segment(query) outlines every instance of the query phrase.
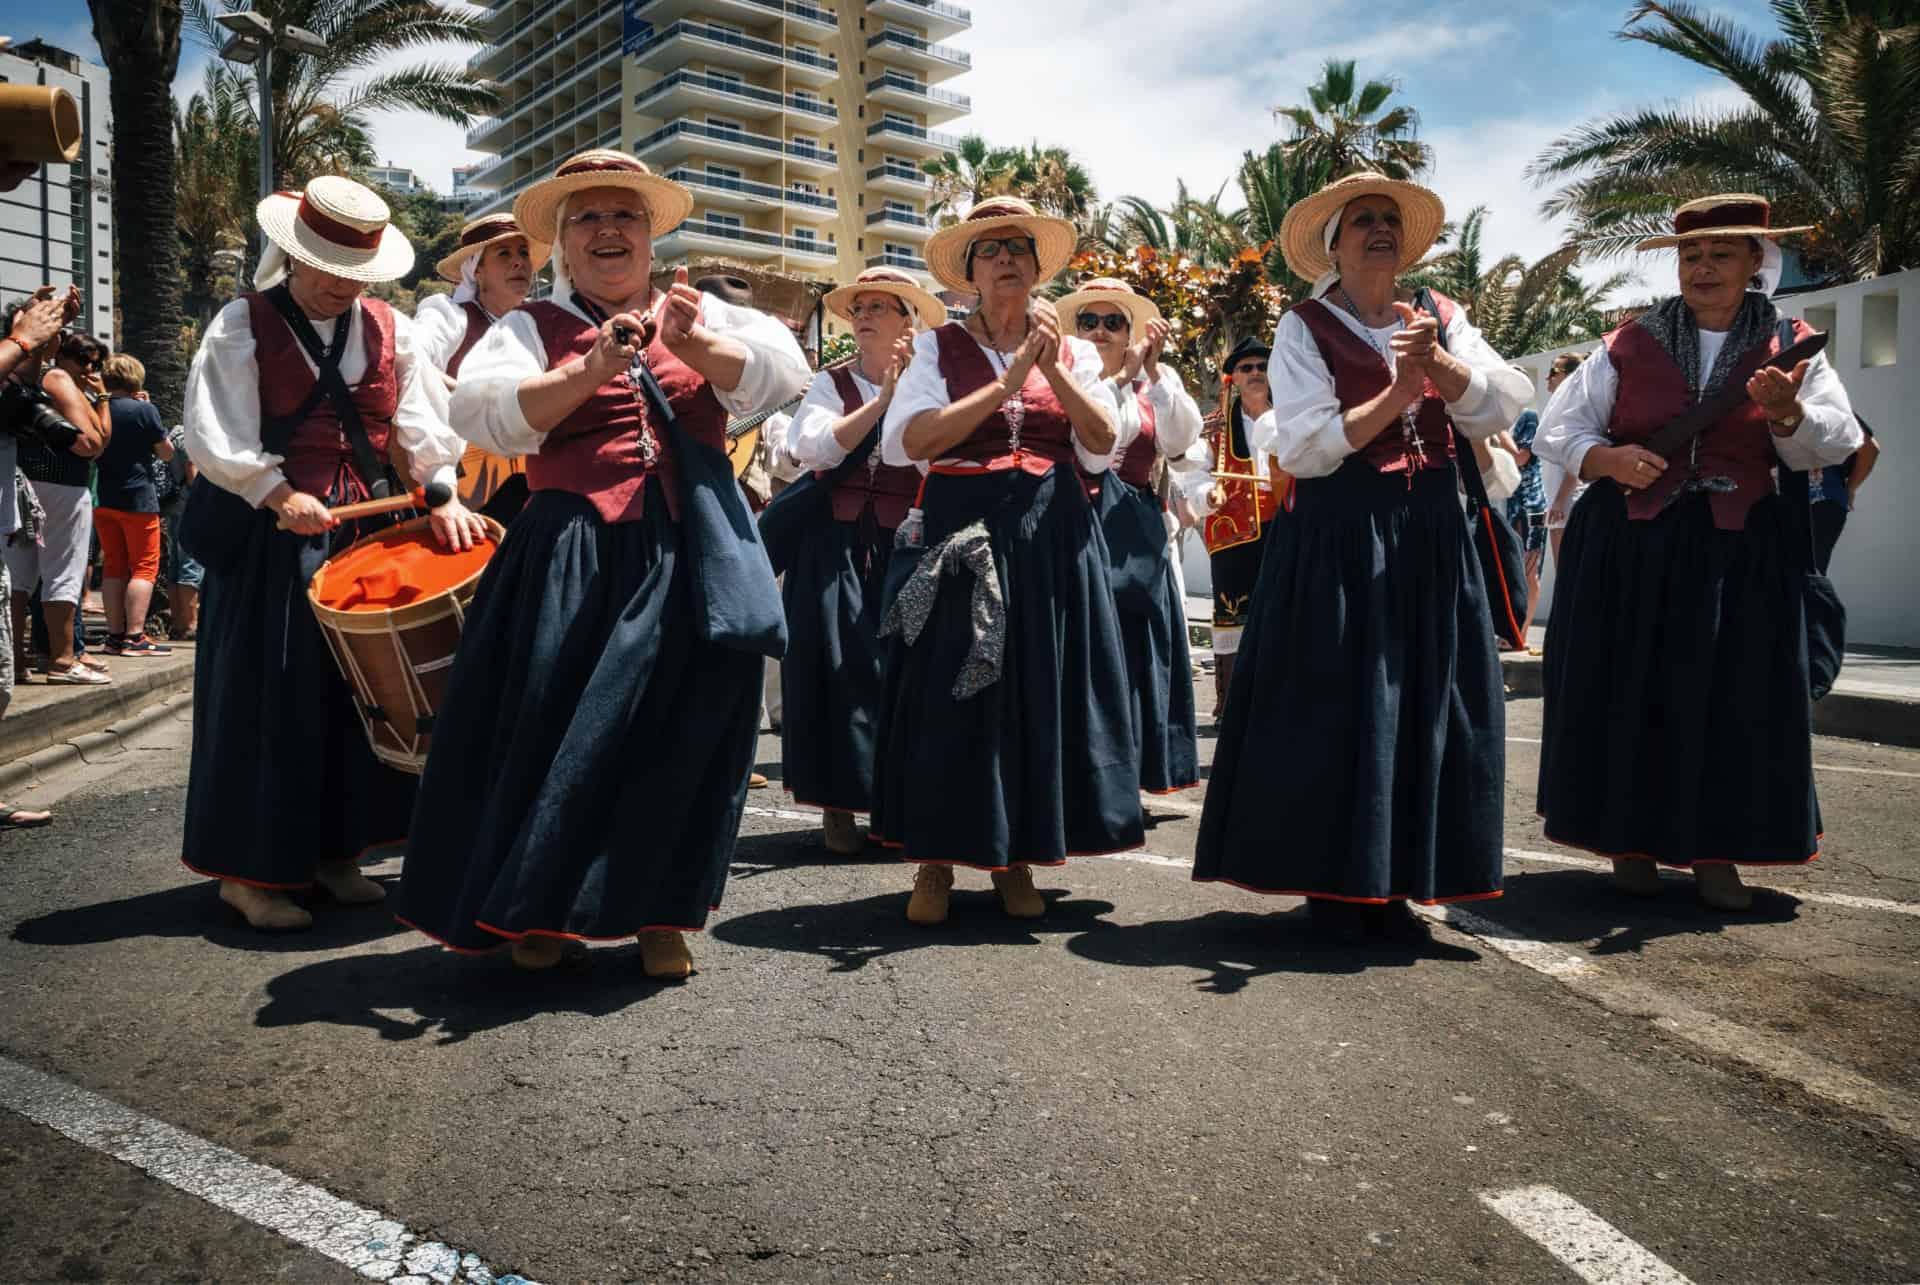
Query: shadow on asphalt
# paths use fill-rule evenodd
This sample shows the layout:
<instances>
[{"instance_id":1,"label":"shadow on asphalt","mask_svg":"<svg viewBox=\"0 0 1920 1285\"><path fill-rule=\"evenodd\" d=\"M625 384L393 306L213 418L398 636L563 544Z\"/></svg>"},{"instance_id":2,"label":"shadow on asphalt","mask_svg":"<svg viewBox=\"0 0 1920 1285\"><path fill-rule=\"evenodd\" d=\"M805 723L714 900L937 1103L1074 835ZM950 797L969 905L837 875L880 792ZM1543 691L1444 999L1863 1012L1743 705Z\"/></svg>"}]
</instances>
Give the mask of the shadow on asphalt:
<instances>
[{"instance_id":1,"label":"shadow on asphalt","mask_svg":"<svg viewBox=\"0 0 1920 1285\"><path fill-rule=\"evenodd\" d=\"M1509 870L1503 898L1468 908L1545 941L1583 944L1594 956L1636 954L1650 943L1663 938L1722 933L1727 927L1791 923L1799 917L1800 900L1785 892L1754 888L1752 909L1742 912L1721 912L1703 904L1695 894L1690 875L1665 872L1660 897L1642 898L1614 889L1610 874L1575 870L1517 873Z\"/></svg>"},{"instance_id":2,"label":"shadow on asphalt","mask_svg":"<svg viewBox=\"0 0 1920 1285\"><path fill-rule=\"evenodd\" d=\"M259 1028L293 1027L317 1023L366 1029L389 1041L407 1041L437 1035L436 1044L456 1044L471 1036L532 1018L560 1013L600 1016L616 1013L661 991L666 985L644 977L637 945L588 950L560 969L532 974L514 968L505 949L482 957L459 955L431 945L400 953L341 957L317 962L284 973L267 984L268 1001L254 1016ZM395 1011L418 1015L410 1020L387 1015Z\"/></svg>"},{"instance_id":3,"label":"shadow on asphalt","mask_svg":"<svg viewBox=\"0 0 1920 1285\"><path fill-rule=\"evenodd\" d=\"M912 873L902 864L900 891L850 902L791 906L753 913L710 925L708 935L744 947L814 954L833 961L835 972L854 972L873 960L920 949L968 947L978 945L1039 945L1042 936L1081 933L1103 927L1100 917L1113 911L1112 902L1074 899L1064 891L1040 889L1048 908L1044 919L1015 921L1004 914L984 872L958 871L947 923L932 927L917 926L904 919ZM1045 870L1035 876L1045 882Z\"/></svg>"},{"instance_id":4,"label":"shadow on asphalt","mask_svg":"<svg viewBox=\"0 0 1920 1285\"><path fill-rule=\"evenodd\" d=\"M844 867L866 865L904 865L884 847L870 844L862 854L850 857L831 853L824 847L818 829L762 834L743 834L738 838L729 876L730 882L758 877L797 867Z\"/></svg>"},{"instance_id":5,"label":"shadow on asphalt","mask_svg":"<svg viewBox=\"0 0 1920 1285\"><path fill-rule=\"evenodd\" d=\"M20 922L10 935L16 942L45 946L80 946L143 938L199 938L221 947L243 951L292 954L333 950L370 943L408 930L396 922L385 906L341 907L322 897L295 897L314 911L313 929L294 933L259 933L250 928L218 898L216 883L209 881L58 911ZM393 894L398 881L396 877L374 878Z\"/></svg>"},{"instance_id":6,"label":"shadow on asphalt","mask_svg":"<svg viewBox=\"0 0 1920 1285\"><path fill-rule=\"evenodd\" d=\"M1481 960L1479 952L1437 941L1344 945L1325 943L1312 938L1305 906L1279 915L1218 910L1195 918L1126 925L1099 925L1068 943L1068 950L1089 960L1121 966L1198 969L1208 974L1194 984L1206 993L1232 995L1263 977L1291 974L1350 974L1383 967L1408 967L1421 960L1469 963Z\"/></svg>"}]
</instances>

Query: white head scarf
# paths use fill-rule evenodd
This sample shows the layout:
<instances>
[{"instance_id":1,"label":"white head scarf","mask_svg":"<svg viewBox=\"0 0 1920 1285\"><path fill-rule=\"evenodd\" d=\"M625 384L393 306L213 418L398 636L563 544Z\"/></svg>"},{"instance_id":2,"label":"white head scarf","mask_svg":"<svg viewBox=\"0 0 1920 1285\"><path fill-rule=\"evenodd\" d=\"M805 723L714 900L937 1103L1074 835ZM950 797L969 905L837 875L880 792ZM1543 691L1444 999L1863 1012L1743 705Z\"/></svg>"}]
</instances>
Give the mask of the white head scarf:
<instances>
[{"instance_id":1,"label":"white head scarf","mask_svg":"<svg viewBox=\"0 0 1920 1285\"><path fill-rule=\"evenodd\" d=\"M570 197L563 197L556 207L554 217L553 242L550 258L552 281L551 298L570 303L574 290L566 264L563 243L563 236Z\"/></svg>"},{"instance_id":2,"label":"white head scarf","mask_svg":"<svg viewBox=\"0 0 1920 1285\"><path fill-rule=\"evenodd\" d=\"M1778 244L1770 238L1762 237L1760 241L1763 259L1762 264L1757 274L1760 281L1760 291L1770 298L1778 289L1783 273L1783 262L1782 253Z\"/></svg>"},{"instance_id":3,"label":"white head scarf","mask_svg":"<svg viewBox=\"0 0 1920 1285\"><path fill-rule=\"evenodd\" d=\"M1321 297L1335 284L1340 275L1337 265L1332 263L1332 251L1348 204L1342 204L1333 214L1323 230L1323 244L1329 260L1329 269L1313 282L1309 297L1316 299Z\"/></svg>"},{"instance_id":4,"label":"white head scarf","mask_svg":"<svg viewBox=\"0 0 1920 1285\"><path fill-rule=\"evenodd\" d=\"M270 290L285 280L288 274L289 259L285 251L277 244L268 240L258 262L254 276L255 289L262 292Z\"/></svg>"},{"instance_id":5,"label":"white head scarf","mask_svg":"<svg viewBox=\"0 0 1920 1285\"><path fill-rule=\"evenodd\" d=\"M457 307L478 298L478 290L476 272L476 265L480 255L469 255L461 264L461 280L452 293L452 302Z\"/></svg>"}]
</instances>

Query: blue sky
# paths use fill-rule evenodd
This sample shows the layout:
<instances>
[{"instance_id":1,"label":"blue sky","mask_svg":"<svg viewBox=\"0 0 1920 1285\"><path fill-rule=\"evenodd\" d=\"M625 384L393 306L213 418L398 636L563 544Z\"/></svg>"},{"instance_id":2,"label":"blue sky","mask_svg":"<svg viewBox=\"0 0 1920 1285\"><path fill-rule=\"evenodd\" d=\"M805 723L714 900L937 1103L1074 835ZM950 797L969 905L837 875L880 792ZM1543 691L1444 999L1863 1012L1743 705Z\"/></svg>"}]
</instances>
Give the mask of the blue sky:
<instances>
[{"instance_id":1,"label":"blue sky","mask_svg":"<svg viewBox=\"0 0 1920 1285\"><path fill-rule=\"evenodd\" d=\"M973 96L974 115L948 128L977 130L995 142L1064 144L1090 169L1104 198L1133 193L1164 204L1182 177L1198 193L1211 194L1231 173L1241 153L1279 138L1269 108L1304 101L1304 88L1327 58L1356 58L1361 74L1397 79L1403 99L1418 108L1438 162L1429 178L1456 217L1477 203L1491 206L1487 235L1493 249L1535 257L1558 245L1561 232L1537 213L1543 193L1523 181L1525 165L1553 138L1592 116L1652 103L1725 100L1723 83L1668 54L1613 38L1628 10L1627 0L1496 0L1420 3L1403 0L1181 0L972 0L975 28L951 41L972 51L975 70L947 86ZM376 121L375 143L384 158L413 168L444 190L450 167L468 158L461 130L418 118L396 117ZM85 0L0 0L0 35L36 36L95 57ZM1764 0L1720 0L1708 7L1760 33L1774 30ZM189 48L175 91L183 97L199 84L205 52Z\"/></svg>"}]
</instances>

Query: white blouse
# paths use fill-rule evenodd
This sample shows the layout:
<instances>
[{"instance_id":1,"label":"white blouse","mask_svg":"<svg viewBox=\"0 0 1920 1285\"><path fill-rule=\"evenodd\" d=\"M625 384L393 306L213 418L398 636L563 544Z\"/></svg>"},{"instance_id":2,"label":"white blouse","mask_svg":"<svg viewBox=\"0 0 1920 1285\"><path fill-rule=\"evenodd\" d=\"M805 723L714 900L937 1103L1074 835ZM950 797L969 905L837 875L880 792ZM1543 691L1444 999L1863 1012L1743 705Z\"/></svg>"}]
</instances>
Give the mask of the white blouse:
<instances>
[{"instance_id":1,"label":"white blouse","mask_svg":"<svg viewBox=\"0 0 1920 1285\"><path fill-rule=\"evenodd\" d=\"M1213 486L1211 454L1202 436L1203 420L1196 402L1187 392L1178 373L1168 365L1160 365L1158 380L1147 388L1147 397L1154 414L1156 449L1167 462L1171 482L1198 512L1205 515L1208 496ZM1116 467L1143 427L1135 390L1114 385L1119 418L1115 446L1110 455L1110 465Z\"/></svg>"},{"instance_id":2,"label":"white blouse","mask_svg":"<svg viewBox=\"0 0 1920 1285\"><path fill-rule=\"evenodd\" d=\"M883 424L881 447L883 463L899 467L912 466L927 474L931 462L910 459L903 444L907 422L923 411L943 409L954 401L939 368L939 342L935 331L924 331L915 338L913 359L900 377ZM1064 339L1072 356L1071 379L1119 423L1119 408L1110 382L1101 379L1102 362L1093 344L1073 336ZM1075 432L1071 437L1076 458L1084 472L1097 473L1108 471L1110 457L1090 451ZM968 339L980 346L996 373L1011 366L1015 355L989 349L968 333ZM1104 392L1095 388L1104 383Z\"/></svg>"},{"instance_id":3,"label":"white blouse","mask_svg":"<svg viewBox=\"0 0 1920 1285\"><path fill-rule=\"evenodd\" d=\"M285 459L262 446L258 363L247 300L238 298L221 309L209 325L191 365L184 402L185 440L193 462L213 483L259 507L286 478L281 466ZM419 484L455 486L455 465L466 448L448 425L448 402L444 379L420 377L429 367L420 357L416 332L410 319L395 311L395 363L398 399L392 435L408 466L401 470ZM350 386L363 377L367 366L360 308L354 308L339 372ZM322 342L332 342L338 319L310 319ZM318 366L299 349L310 370Z\"/></svg>"},{"instance_id":4,"label":"white blouse","mask_svg":"<svg viewBox=\"0 0 1920 1285\"><path fill-rule=\"evenodd\" d=\"M1343 410L1335 393L1332 376L1305 321L1290 311L1277 326L1269 366L1274 407L1249 427L1251 448L1276 455L1282 470L1299 479L1329 476L1357 449L1347 441ZM1486 438L1510 427L1534 394L1529 377L1511 368L1504 357L1494 352L1467 318L1465 308L1456 307L1444 333L1447 352L1471 368L1468 386L1461 398L1447 403L1449 415L1463 436ZM1328 311L1372 349L1383 352L1390 373L1396 365L1388 339L1403 326L1399 320L1384 328L1369 328L1342 308L1328 304Z\"/></svg>"},{"instance_id":5,"label":"white blouse","mask_svg":"<svg viewBox=\"0 0 1920 1285\"><path fill-rule=\"evenodd\" d=\"M495 454L514 457L537 454L549 434L535 430L526 419L518 400L521 383L548 370L547 355L534 316L522 308L503 317L467 355L451 403L453 416L473 443ZM808 377L807 363L790 330L774 317L709 296L702 296L700 323L715 333L743 344L747 354L740 382L733 390L712 389L723 406L734 416L744 416L784 402L799 392ZM572 301L550 300L589 324L591 320Z\"/></svg>"},{"instance_id":6,"label":"white blouse","mask_svg":"<svg viewBox=\"0 0 1920 1285\"><path fill-rule=\"evenodd\" d=\"M1578 478L1586 455L1593 447L1614 445L1607 432L1617 396L1619 376L1603 343L1563 380L1543 412L1534 447L1537 454ZM1823 352L1813 357L1799 394L1805 417L1790 436L1771 436L1776 454L1789 468L1802 471L1844 461L1865 439L1856 421L1845 389ZM1702 330L1698 332L1701 370L1711 370L1727 334Z\"/></svg>"},{"instance_id":7,"label":"white blouse","mask_svg":"<svg viewBox=\"0 0 1920 1285\"><path fill-rule=\"evenodd\" d=\"M821 371L814 378L803 401L795 411L786 437L786 451L802 471L820 471L832 469L842 463L850 452L839 444L833 432L834 426L847 415L832 373ZM856 362L847 368L861 394L863 407L879 395L880 387L866 379Z\"/></svg>"},{"instance_id":8,"label":"white blouse","mask_svg":"<svg viewBox=\"0 0 1920 1285\"><path fill-rule=\"evenodd\" d=\"M416 349L436 367L443 371L465 338L469 317L465 308L452 302L450 295L436 294L421 300L416 306L413 321L416 333ZM498 319L490 316L490 320L497 323Z\"/></svg>"}]
</instances>

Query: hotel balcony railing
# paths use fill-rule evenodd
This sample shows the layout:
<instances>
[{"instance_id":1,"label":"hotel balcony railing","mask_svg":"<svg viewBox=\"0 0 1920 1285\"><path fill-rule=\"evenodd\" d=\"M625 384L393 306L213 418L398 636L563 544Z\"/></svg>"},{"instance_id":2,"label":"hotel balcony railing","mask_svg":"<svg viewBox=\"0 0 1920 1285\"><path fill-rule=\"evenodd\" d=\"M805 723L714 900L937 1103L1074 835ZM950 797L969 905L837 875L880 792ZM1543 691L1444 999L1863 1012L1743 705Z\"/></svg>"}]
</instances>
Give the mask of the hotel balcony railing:
<instances>
[{"instance_id":1,"label":"hotel balcony railing","mask_svg":"<svg viewBox=\"0 0 1920 1285\"><path fill-rule=\"evenodd\" d=\"M936 44L920 38L894 31L883 31L867 41L868 49L881 49L890 44L909 49L964 66L971 67L971 53L949 46Z\"/></svg>"},{"instance_id":2,"label":"hotel balcony railing","mask_svg":"<svg viewBox=\"0 0 1920 1285\"><path fill-rule=\"evenodd\" d=\"M831 240L801 238L697 218L690 218L679 225L676 231L733 240L775 249L788 249L827 255L837 255L837 243Z\"/></svg>"},{"instance_id":3,"label":"hotel balcony railing","mask_svg":"<svg viewBox=\"0 0 1920 1285\"><path fill-rule=\"evenodd\" d=\"M683 70L674 72L642 90L635 97L635 108L679 85L688 85L738 97L788 110L802 111L838 120L837 104L818 99L805 99L703 73Z\"/></svg>"},{"instance_id":4,"label":"hotel balcony railing","mask_svg":"<svg viewBox=\"0 0 1920 1285\"><path fill-rule=\"evenodd\" d=\"M896 0L896 2L908 4L914 7L971 25L972 21L970 9L947 3L942 0ZM867 0L871 5L876 0Z\"/></svg>"},{"instance_id":5,"label":"hotel balcony railing","mask_svg":"<svg viewBox=\"0 0 1920 1285\"><path fill-rule=\"evenodd\" d=\"M867 226L888 223L923 228L930 228L930 222L926 217L915 212L883 208L868 215L866 221Z\"/></svg>"},{"instance_id":6,"label":"hotel balcony railing","mask_svg":"<svg viewBox=\"0 0 1920 1285\"><path fill-rule=\"evenodd\" d=\"M743 2L768 11L770 16L784 15L838 28L837 13L799 0L743 0ZM635 11L637 17L644 18L646 10L657 0L641 0Z\"/></svg>"},{"instance_id":7,"label":"hotel balcony railing","mask_svg":"<svg viewBox=\"0 0 1920 1285\"><path fill-rule=\"evenodd\" d=\"M835 198L791 188L784 189L774 185L709 173L704 171L681 167L668 172L667 178L688 186L732 192L807 206L831 213L838 211L838 203Z\"/></svg>"},{"instance_id":8,"label":"hotel balcony railing","mask_svg":"<svg viewBox=\"0 0 1920 1285\"><path fill-rule=\"evenodd\" d=\"M866 267L897 267L922 272L928 272L928 265L925 259L919 256L894 252L883 252L882 254L871 256L866 260Z\"/></svg>"},{"instance_id":9,"label":"hotel balcony railing","mask_svg":"<svg viewBox=\"0 0 1920 1285\"><path fill-rule=\"evenodd\" d=\"M662 127L635 143L635 152L639 153L659 142L679 134L738 145L830 164L837 164L837 153L832 149L818 148L739 130L709 126L698 122L676 121Z\"/></svg>"},{"instance_id":10,"label":"hotel balcony railing","mask_svg":"<svg viewBox=\"0 0 1920 1285\"><path fill-rule=\"evenodd\" d=\"M606 15L600 12L594 12L581 17L547 38L542 39L535 50L519 59L505 70L497 79L504 81L530 65L539 58L550 54L567 41L584 30L607 20ZM547 14L548 9L542 8L529 15L498 41L487 47L473 60L477 63L504 51L518 36ZM614 44L620 39L616 36Z\"/></svg>"},{"instance_id":11,"label":"hotel balcony railing","mask_svg":"<svg viewBox=\"0 0 1920 1285\"><path fill-rule=\"evenodd\" d=\"M838 61L833 57L813 54L803 50L740 34L730 30L682 19L662 28L635 48L634 56L639 57L667 41L683 35L703 39L760 54L775 59L819 68L826 71L838 73Z\"/></svg>"},{"instance_id":12,"label":"hotel balcony railing","mask_svg":"<svg viewBox=\"0 0 1920 1285\"><path fill-rule=\"evenodd\" d=\"M867 92L871 94L883 88L892 88L967 111L971 111L971 101L969 96L929 86L897 73L890 72L867 83Z\"/></svg>"},{"instance_id":13,"label":"hotel balcony railing","mask_svg":"<svg viewBox=\"0 0 1920 1285\"><path fill-rule=\"evenodd\" d=\"M867 137L884 142L888 134L924 141L949 150L958 148L961 139L953 135L902 122L883 120L869 126Z\"/></svg>"},{"instance_id":14,"label":"hotel balcony railing","mask_svg":"<svg viewBox=\"0 0 1920 1285\"><path fill-rule=\"evenodd\" d=\"M914 168L896 165L883 164L869 169L866 173L866 179L870 183L883 178L914 183L921 186L930 186L931 181L930 176Z\"/></svg>"}]
</instances>

